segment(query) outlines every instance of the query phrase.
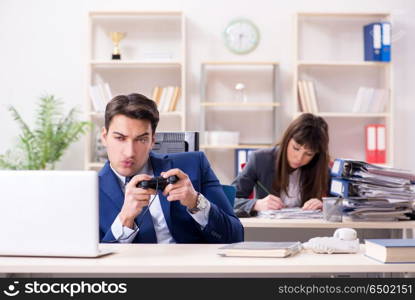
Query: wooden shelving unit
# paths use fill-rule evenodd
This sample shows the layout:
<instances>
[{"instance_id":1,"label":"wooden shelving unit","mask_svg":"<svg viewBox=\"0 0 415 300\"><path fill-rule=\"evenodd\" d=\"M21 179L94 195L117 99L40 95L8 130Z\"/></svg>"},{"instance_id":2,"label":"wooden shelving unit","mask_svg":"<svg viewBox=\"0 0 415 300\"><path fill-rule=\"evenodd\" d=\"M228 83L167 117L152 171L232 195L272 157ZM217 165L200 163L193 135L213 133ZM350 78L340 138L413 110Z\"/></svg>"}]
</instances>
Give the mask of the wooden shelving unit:
<instances>
[{"instance_id":1,"label":"wooden shelving unit","mask_svg":"<svg viewBox=\"0 0 415 300\"><path fill-rule=\"evenodd\" d=\"M279 63L274 61L208 61L201 64L200 117L200 127L202 144L200 148L206 152L214 168L222 182L228 183L234 178L234 150L241 149L255 149L271 147L279 137L280 129L279 119L277 113L281 104L278 100L278 89L277 84ZM239 144L224 144L210 143L207 134L211 131L230 131L239 133ZM245 93L246 101L237 96L237 92L235 88L237 83L243 83L246 87Z\"/></svg>"},{"instance_id":2,"label":"wooden shelving unit","mask_svg":"<svg viewBox=\"0 0 415 300\"><path fill-rule=\"evenodd\" d=\"M96 125L94 131L88 134L86 141L85 154L85 169L98 169L103 166L102 157L99 162L96 155L97 137L104 123L104 113L93 110L89 93L89 87L101 79L109 84L113 95L136 93L141 93L151 98L154 86L179 86L181 90L181 96L177 110L173 112L166 112L160 113L159 131L184 131L186 127L186 55L185 51L186 33L185 15L179 11L93 11L88 14L89 33L88 38L89 43L88 50L86 96L87 118ZM121 60L111 60L113 45L108 33L112 31L126 32L126 37L120 42Z\"/></svg>"},{"instance_id":3,"label":"wooden shelving unit","mask_svg":"<svg viewBox=\"0 0 415 300\"><path fill-rule=\"evenodd\" d=\"M393 133L394 129L393 114L394 110L393 69L393 62L380 62L364 61L363 26L369 23L379 21L391 21L391 12L298 12L294 18L294 57L293 90L294 118L301 114L299 103L298 80L308 80L313 82L316 91L319 110L317 114L325 118L329 124L330 136L330 149L333 157L345 157L365 160L365 125L376 123L384 124L386 128L386 139L387 165L393 166ZM386 112L378 113L371 113L367 112L353 113L352 109L359 86L366 86L385 89L389 90L389 99Z\"/></svg>"},{"instance_id":4,"label":"wooden shelving unit","mask_svg":"<svg viewBox=\"0 0 415 300\"><path fill-rule=\"evenodd\" d=\"M263 145L265 144L258 144L260 145L252 144L241 144L237 145L221 145L223 146L215 145L200 145L200 148L208 150L209 149L258 149L271 147L271 144Z\"/></svg>"},{"instance_id":5,"label":"wooden shelving unit","mask_svg":"<svg viewBox=\"0 0 415 300\"><path fill-rule=\"evenodd\" d=\"M237 105L240 107L279 107L280 105L280 103L275 103L255 102L250 102L248 103L238 103ZM236 105L235 102L204 102L200 104L203 106L234 106Z\"/></svg>"},{"instance_id":6,"label":"wooden shelving unit","mask_svg":"<svg viewBox=\"0 0 415 300\"><path fill-rule=\"evenodd\" d=\"M97 68L102 67L102 68L109 67L122 67L126 66L141 67L174 67L181 68L182 65L181 62L165 61L147 61L143 60L145 61L91 61L90 63L93 67Z\"/></svg>"},{"instance_id":7,"label":"wooden shelving unit","mask_svg":"<svg viewBox=\"0 0 415 300\"><path fill-rule=\"evenodd\" d=\"M297 65L298 67L305 66L331 66L336 67L347 66L366 67L370 66L377 67L381 66L388 67L390 63L382 62L359 61L358 61L297 61Z\"/></svg>"}]
</instances>

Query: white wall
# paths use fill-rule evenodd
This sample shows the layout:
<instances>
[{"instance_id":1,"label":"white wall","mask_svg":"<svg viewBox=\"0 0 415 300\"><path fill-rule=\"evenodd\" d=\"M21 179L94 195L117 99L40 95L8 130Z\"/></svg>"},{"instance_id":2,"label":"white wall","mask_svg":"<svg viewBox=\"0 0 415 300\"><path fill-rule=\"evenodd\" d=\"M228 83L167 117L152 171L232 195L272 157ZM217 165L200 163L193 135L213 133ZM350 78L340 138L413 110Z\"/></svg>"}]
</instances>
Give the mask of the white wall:
<instances>
[{"instance_id":1,"label":"white wall","mask_svg":"<svg viewBox=\"0 0 415 300\"><path fill-rule=\"evenodd\" d=\"M393 59L395 67L395 148L395 166L415 170L415 158L412 152L415 145L412 130L415 126L413 94L412 87L415 76L415 58L413 54L415 47L415 2L410 0L352 0L348 1L336 0L295 0L287 1L265 0L221 0L199 1L193 0L156 0L148 1L126 0L107 1L97 0L58 1L54 0L0 0L0 123L2 130L2 137L0 141L0 153L11 147L18 132L18 128L11 118L6 107L12 103L31 123L37 98L45 92L52 93L62 98L68 107L76 105L83 109L85 98L86 41L87 15L88 10L183 10L187 19L187 49L188 53L187 86L189 129L197 130L198 126L200 62L205 61L238 59L226 49L222 41L222 32L227 23L235 17L247 17L256 23L261 32L261 40L257 50L239 59L280 61L283 96L287 118L292 109L291 101L292 97L292 16L296 10L335 11L344 11L369 10L392 11L394 18L394 34L399 33L399 37L393 44ZM83 142L81 141L71 147L58 167L68 169L83 169Z\"/></svg>"}]
</instances>

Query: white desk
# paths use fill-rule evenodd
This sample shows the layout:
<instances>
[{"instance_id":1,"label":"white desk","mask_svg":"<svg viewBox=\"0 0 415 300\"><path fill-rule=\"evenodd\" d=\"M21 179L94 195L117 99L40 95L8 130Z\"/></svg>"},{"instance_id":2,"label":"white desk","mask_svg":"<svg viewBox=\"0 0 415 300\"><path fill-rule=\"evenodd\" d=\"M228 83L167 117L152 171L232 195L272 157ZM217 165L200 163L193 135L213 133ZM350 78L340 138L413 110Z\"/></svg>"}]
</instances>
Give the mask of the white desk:
<instances>
[{"instance_id":1,"label":"white desk","mask_svg":"<svg viewBox=\"0 0 415 300\"><path fill-rule=\"evenodd\" d=\"M277 229L286 228L302 229L300 228L317 229L333 229L343 227L348 227L356 229L390 229L395 230L393 237L399 238L401 237L406 238L410 238L414 235L413 231L415 228L415 221L384 222L330 222L320 219L272 219L254 217L250 218L240 218L240 220L245 229L268 229L273 228Z\"/></svg>"},{"instance_id":2,"label":"white desk","mask_svg":"<svg viewBox=\"0 0 415 300\"><path fill-rule=\"evenodd\" d=\"M359 254L316 254L309 252L303 252L295 256L286 258L250 258L222 257L216 254L218 249L221 245L216 244L206 245L174 244L170 245L160 244L129 244L127 245L103 245L103 247L112 249L115 253L108 256L93 259L87 258L41 258L19 257L0 257L0 273L15 273L19 274L32 273L51 273L58 276L63 276L70 273L80 276L95 274L104 277L122 275L127 276L152 277L274 277L280 274L299 274L304 273L308 275L319 273L366 273L415 272L415 264L383 264L365 257L363 247Z\"/></svg>"},{"instance_id":3,"label":"white desk","mask_svg":"<svg viewBox=\"0 0 415 300\"><path fill-rule=\"evenodd\" d=\"M346 227L366 229L415 229L415 221L386 222L330 222L320 219L270 219L253 217L251 218L240 218L242 225L246 228L335 228Z\"/></svg>"}]
</instances>

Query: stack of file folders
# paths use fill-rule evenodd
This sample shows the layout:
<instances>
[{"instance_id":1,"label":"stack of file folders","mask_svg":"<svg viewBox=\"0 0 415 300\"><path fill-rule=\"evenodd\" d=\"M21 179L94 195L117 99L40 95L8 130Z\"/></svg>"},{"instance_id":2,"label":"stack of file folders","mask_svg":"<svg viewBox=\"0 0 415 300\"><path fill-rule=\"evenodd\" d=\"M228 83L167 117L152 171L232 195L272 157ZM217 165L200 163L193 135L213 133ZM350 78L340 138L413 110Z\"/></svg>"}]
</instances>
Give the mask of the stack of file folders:
<instances>
[{"instance_id":1,"label":"stack of file folders","mask_svg":"<svg viewBox=\"0 0 415 300\"><path fill-rule=\"evenodd\" d=\"M332 179L330 189L330 194L344 198L343 203L343 218L356 221L389 221L406 220L410 219L413 214L415 195L415 174L405 170L383 167L356 160L344 159L336 159L331 170Z\"/></svg>"}]
</instances>

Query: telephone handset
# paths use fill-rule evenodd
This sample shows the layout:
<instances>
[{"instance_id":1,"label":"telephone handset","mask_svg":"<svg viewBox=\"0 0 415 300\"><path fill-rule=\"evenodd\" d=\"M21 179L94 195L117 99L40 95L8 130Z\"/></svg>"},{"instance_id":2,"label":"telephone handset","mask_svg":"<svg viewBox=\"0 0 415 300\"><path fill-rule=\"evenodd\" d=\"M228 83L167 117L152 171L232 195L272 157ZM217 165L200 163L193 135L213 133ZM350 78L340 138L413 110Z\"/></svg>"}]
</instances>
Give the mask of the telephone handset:
<instances>
[{"instance_id":1,"label":"telephone handset","mask_svg":"<svg viewBox=\"0 0 415 300\"><path fill-rule=\"evenodd\" d=\"M338 238L338 239L347 241L356 240L357 238L357 231L351 228L339 228L334 232L333 237Z\"/></svg>"},{"instance_id":2,"label":"telephone handset","mask_svg":"<svg viewBox=\"0 0 415 300\"><path fill-rule=\"evenodd\" d=\"M307 242L302 244L305 249L310 249L317 253L357 253L360 248L359 241L357 238L357 233L354 229L350 228L338 228L334 233L332 237L318 237L312 238Z\"/></svg>"}]
</instances>

